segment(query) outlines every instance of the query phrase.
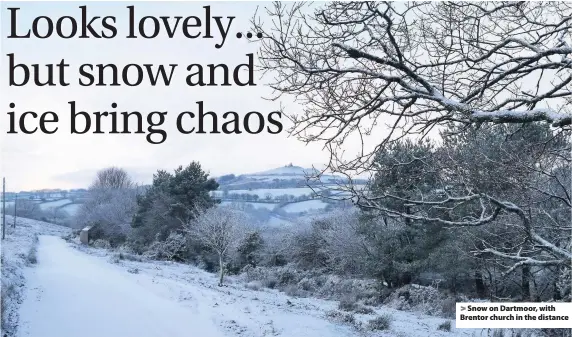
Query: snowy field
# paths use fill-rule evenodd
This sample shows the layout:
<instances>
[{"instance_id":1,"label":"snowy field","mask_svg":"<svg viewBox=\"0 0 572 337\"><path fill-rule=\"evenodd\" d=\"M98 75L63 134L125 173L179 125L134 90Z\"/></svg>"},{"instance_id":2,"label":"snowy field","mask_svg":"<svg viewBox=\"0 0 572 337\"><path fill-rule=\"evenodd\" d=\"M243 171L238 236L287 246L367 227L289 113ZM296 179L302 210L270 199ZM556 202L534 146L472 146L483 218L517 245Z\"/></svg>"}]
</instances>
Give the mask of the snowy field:
<instances>
[{"instance_id":1,"label":"snowy field","mask_svg":"<svg viewBox=\"0 0 572 337\"><path fill-rule=\"evenodd\" d=\"M308 200L299 202L289 203L282 207L281 209L288 213L297 214L307 212L320 211L325 209L329 205L323 201L319 200ZM265 209L271 211L276 210L279 204L275 203L247 202L235 201L224 201L220 203L223 206L235 207L241 209L245 208L243 206L249 205L256 209Z\"/></svg>"},{"instance_id":2,"label":"snowy field","mask_svg":"<svg viewBox=\"0 0 572 337\"><path fill-rule=\"evenodd\" d=\"M282 208L285 211L289 213L299 213L325 209L329 205L321 200L308 200L303 202L292 203L287 205Z\"/></svg>"},{"instance_id":3,"label":"snowy field","mask_svg":"<svg viewBox=\"0 0 572 337\"><path fill-rule=\"evenodd\" d=\"M217 287L217 276L188 265L165 262L142 262L119 259L116 254L99 249L87 248L68 243L57 237L40 237L37 267L26 272L29 279L26 298L21 308L22 323L20 337L36 336L51 337L122 337L127 336L150 337L188 337L192 333L197 336L238 336L253 337L282 336L286 337L343 336L385 336L389 337L416 336L476 336L475 331L465 330L439 331L437 327L444 319L383 308L376 309L376 314L389 314L393 317L391 329L378 332L367 332L329 317L328 313L337 308L338 302L306 298L294 298L274 290L265 289L253 290L246 287L240 277L228 277L226 286ZM366 321L374 315L359 315ZM95 316L100 324L91 324Z\"/></svg>"},{"instance_id":4,"label":"snowy field","mask_svg":"<svg viewBox=\"0 0 572 337\"><path fill-rule=\"evenodd\" d=\"M278 205L279 204L271 203L267 203L247 202L234 202L225 201L221 202L222 207L223 206L228 206L232 207L236 206L240 209L244 208L244 206L249 205L253 207L255 209L266 209L270 211L274 210Z\"/></svg>"},{"instance_id":5,"label":"snowy field","mask_svg":"<svg viewBox=\"0 0 572 337\"><path fill-rule=\"evenodd\" d=\"M68 214L70 216L75 216L79 210L82 204L76 203L74 204L67 204L60 209L62 210Z\"/></svg>"},{"instance_id":6,"label":"snowy field","mask_svg":"<svg viewBox=\"0 0 572 337\"><path fill-rule=\"evenodd\" d=\"M64 206L65 205L72 203L72 201L68 199L62 199L60 200L47 202L41 203L40 202L39 207L43 210L47 210Z\"/></svg>"},{"instance_id":7,"label":"snowy field","mask_svg":"<svg viewBox=\"0 0 572 337\"><path fill-rule=\"evenodd\" d=\"M307 187L302 188L293 188L271 189L255 189L249 190L245 189L233 190L229 190L228 193L229 195L236 194L241 194L258 195L262 199L266 198L267 195L269 195L273 198L284 195L292 195L298 197L303 195L310 196L313 192L312 188ZM219 197L223 196L222 191L215 191L216 195Z\"/></svg>"},{"instance_id":8,"label":"snowy field","mask_svg":"<svg viewBox=\"0 0 572 337\"><path fill-rule=\"evenodd\" d=\"M331 196L349 196L351 193L340 188L340 186L334 185L326 185L312 188L308 187L286 188L270 188L248 189L229 190L228 195L236 194L239 195L245 194L252 195L257 195L260 199L264 199L268 196L274 198L285 195L291 195L295 197L306 196L310 197L314 193L318 194L324 190L328 190ZM219 190L212 192L212 194L217 197L223 197L223 191ZM355 185L353 188L357 190L361 190L365 188L365 185Z\"/></svg>"},{"instance_id":9,"label":"snowy field","mask_svg":"<svg viewBox=\"0 0 572 337\"><path fill-rule=\"evenodd\" d=\"M487 336L487 332L481 330L455 329L453 320L450 332L437 329L447 319L393 309L388 307L371 307L371 314L355 314L355 321L349 322L332 313L344 313L338 310L338 302L320 299L291 297L276 290L253 286L241 276L227 277L225 286L217 287L217 276L190 265L168 262L146 261L132 255L82 246L77 243L77 238L68 243L59 237L68 233L69 229L33 220L20 219L15 230L11 229L2 246L4 263L2 267L3 292L11 284L20 296L7 302L8 321L15 325L19 321L17 334L14 329L2 331L9 337L120 337L131 336L146 337L233 336L256 337L372 336L377 337ZM368 321L380 315L391 316L391 326L383 331L371 331L366 328ZM29 261L30 251L35 251L33 263ZM40 233L39 240L33 239Z\"/></svg>"},{"instance_id":10,"label":"snowy field","mask_svg":"<svg viewBox=\"0 0 572 337\"><path fill-rule=\"evenodd\" d=\"M265 225L269 227L276 227L280 228L289 227L293 226L295 224L293 222L288 220L273 216L271 216Z\"/></svg>"}]
</instances>

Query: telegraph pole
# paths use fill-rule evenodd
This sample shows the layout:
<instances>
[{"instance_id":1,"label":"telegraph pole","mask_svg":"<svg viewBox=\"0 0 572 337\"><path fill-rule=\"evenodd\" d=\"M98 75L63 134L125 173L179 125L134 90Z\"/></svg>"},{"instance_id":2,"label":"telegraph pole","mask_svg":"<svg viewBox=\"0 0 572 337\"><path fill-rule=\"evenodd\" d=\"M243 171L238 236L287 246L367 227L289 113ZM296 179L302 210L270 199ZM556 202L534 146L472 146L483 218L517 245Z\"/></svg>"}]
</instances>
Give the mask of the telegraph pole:
<instances>
[{"instance_id":1,"label":"telegraph pole","mask_svg":"<svg viewBox=\"0 0 572 337\"><path fill-rule=\"evenodd\" d=\"M17 194L15 194L14 210L13 221L13 226L11 227L15 228L16 227L17 211L17 203L18 205L17 198Z\"/></svg>"},{"instance_id":2,"label":"telegraph pole","mask_svg":"<svg viewBox=\"0 0 572 337\"><path fill-rule=\"evenodd\" d=\"M2 239L5 239L5 225L6 227L5 218L5 204L6 200L5 187L5 179L3 176L3 184L2 203Z\"/></svg>"}]
</instances>

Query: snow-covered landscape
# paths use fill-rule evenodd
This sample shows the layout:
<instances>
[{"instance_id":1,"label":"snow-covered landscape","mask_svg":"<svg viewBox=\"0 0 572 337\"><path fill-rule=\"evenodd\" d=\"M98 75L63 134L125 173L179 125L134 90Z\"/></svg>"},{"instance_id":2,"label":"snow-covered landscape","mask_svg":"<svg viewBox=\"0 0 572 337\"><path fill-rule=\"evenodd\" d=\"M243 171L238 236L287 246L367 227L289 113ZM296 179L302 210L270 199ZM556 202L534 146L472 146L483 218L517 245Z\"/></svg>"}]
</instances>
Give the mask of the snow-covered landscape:
<instances>
[{"instance_id":1,"label":"snow-covered landscape","mask_svg":"<svg viewBox=\"0 0 572 337\"><path fill-rule=\"evenodd\" d=\"M245 336L249 337L268 336L360 336L364 333L360 327L378 315L391 315L391 329L371 336L479 336L478 331L454 328L454 319L451 333L437 329L447 319L398 310L387 307L373 307L370 314L355 314L355 321L343 322L345 313L338 310L338 301L292 297L277 290L255 287L241 276L230 277L224 287L217 287L215 275L186 264L163 261L147 261L114 251L81 246L76 236L66 241L61 237L70 237L68 228L26 219L18 219L17 226L3 243L3 288L12 287L19 293L18 298L4 304L4 317L8 317L20 337L38 336L47 337L103 336L112 337L136 336L145 337L170 336L188 336L189 331L204 336ZM36 246L36 261L31 263L22 258L22 248L32 249Z\"/></svg>"},{"instance_id":2,"label":"snow-covered landscape","mask_svg":"<svg viewBox=\"0 0 572 337\"><path fill-rule=\"evenodd\" d=\"M358 231L361 220L359 208L333 202L318 193L306 199L307 192L321 189L312 187L276 187L236 190L240 196L270 196L257 202L246 199L224 200L230 194L220 192L233 184L224 184L209 195L224 201L203 213L195 214L180 232L171 232L161 241L151 238L131 222L146 204L136 199L138 188L133 185L125 171L114 167L99 172L82 204L63 199L42 202L32 201L32 206L50 214L73 207L73 215L68 215L67 227L41 221L7 215L7 237L2 243L2 328L7 337L60 337L187 336L190 330L205 336L333 336L418 337L425 336L490 336L519 337L545 336L537 330L456 329L453 308L456 301L484 301L438 288L443 277L438 273L422 273L415 279L424 285L408 281L392 285L395 279L367 276L358 270L370 268L366 257L377 243L366 243L373 237ZM89 230L89 241L81 242L79 229L87 226L99 228L100 232ZM289 173L288 184L300 184L306 176ZM108 175L117 175L118 187L106 186ZM146 197L154 197L154 185L144 189ZM382 224L381 232L390 240L393 233ZM302 199L275 200L286 193ZM139 235L150 243L138 247ZM178 171L168 179L176 179L187 171ZM201 172L198 166L191 164L188 169ZM94 317L106 324L93 324ZM150 230L160 230L152 221ZM161 193L159 203L169 197ZM357 185L356 190L364 190L364 185Z\"/></svg>"},{"instance_id":3,"label":"snow-covered landscape","mask_svg":"<svg viewBox=\"0 0 572 337\"><path fill-rule=\"evenodd\" d=\"M0 138L1 214L1 337L568 337L572 337L569 313L557 312L572 301L572 2L472 2L450 1L404 2L226 2L214 3L141 1L134 5L97 1L82 6L33 1L4 7L1 16L9 32L0 45L9 62L2 63L2 102L9 131Z\"/></svg>"}]
</instances>

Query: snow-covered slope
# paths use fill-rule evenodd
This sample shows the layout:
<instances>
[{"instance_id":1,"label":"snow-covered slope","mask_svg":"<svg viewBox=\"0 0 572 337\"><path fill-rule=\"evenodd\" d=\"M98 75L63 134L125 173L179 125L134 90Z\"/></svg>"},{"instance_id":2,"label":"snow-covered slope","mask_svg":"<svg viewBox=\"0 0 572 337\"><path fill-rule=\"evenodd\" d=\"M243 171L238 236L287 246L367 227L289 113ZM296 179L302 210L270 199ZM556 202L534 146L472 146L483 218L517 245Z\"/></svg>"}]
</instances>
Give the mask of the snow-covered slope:
<instances>
[{"instance_id":1,"label":"snow-covered slope","mask_svg":"<svg viewBox=\"0 0 572 337\"><path fill-rule=\"evenodd\" d=\"M289 204L283 207L283 210L288 213L300 213L307 212L315 210L321 210L327 208L328 204L320 200L308 200Z\"/></svg>"},{"instance_id":2,"label":"snow-covered slope","mask_svg":"<svg viewBox=\"0 0 572 337\"><path fill-rule=\"evenodd\" d=\"M24 296L15 300L22 303L17 312L20 316L18 333L4 330L11 337L119 337L132 336L143 337L186 336L302 337L325 336L338 337L361 336L384 337L451 337L479 335L479 330L455 329L453 320L450 333L436 329L445 319L378 306L370 314L355 314L355 322L341 321L331 314L339 311L337 301L292 297L272 289L254 287L240 276L229 276L224 287L217 287L217 276L189 265L169 262L128 260L119 258L118 254L107 250L89 248L62 240L58 236L68 233L68 229L32 220L20 219L15 230L11 230L2 246L4 258L2 281L18 279L15 275L24 280L17 288L25 290ZM365 331L356 327L366 322L377 315L391 315L391 328L381 331ZM6 262L25 258L34 245L38 243L35 263L25 267L24 262L9 264L10 270L6 271ZM39 237L39 241L35 241L36 234L53 234Z\"/></svg>"},{"instance_id":3,"label":"snow-covered slope","mask_svg":"<svg viewBox=\"0 0 572 337\"><path fill-rule=\"evenodd\" d=\"M51 337L119 337L130 336L145 337L184 336L305 337L324 336L339 337L354 336L399 337L403 336L414 337L437 336L443 337L472 336L475 330L456 330L453 326L451 333L436 329L444 320L440 318L406 312L388 308L377 308L373 315L388 314L392 317L391 328L376 332L359 331L354 325L340 322L327 313L337 310L338 302L311 298L293 298L275 290L246 286L239 277L229 277L225 286L217 287L217 276L188 265L165 262L142 262L115 259L113 254L99 249L77 247L82 251L60 239L52 237L41 237L38 252L38 268L29 271L30 286L21 310L22 324L20 337L34 336ZM356 315L357 319L371 319L371 315Z\"/></svg>"},{"instance_id":4,"label":"snow-covered slope","mask_svg":"<svg viewBox=\"0 0 572 337\"><path fill-rule=\"evenodd\" d=\"M307 186L309 176L312 180L319 172L315 169L291 165L259 172L248 174L239 175L232 179L224 181L221 184L234 190L242 187L255 188L273 188L296 187L303 187ZM319 183L324 184L330 184L344 182L343 178L338 176L325 174L320 176Z\"/></svg>"},{"instance_id":5,"label":"snow-covered slope","mask_svg":"<svg viewBox=\"0 0 572 337\"><path fill-rule=\"evenodd\" d=\"M247 175L252 177L270 179L292 179L303 178L304 180L308 177L313 177L322 174L317 169L313 168L305 168L298 166L288 165L283 167L272 169ZM333 175L324 174L320 176L320 181L324 182L324 183L332 181L340 181L343 179L341 177Z\"/></svg>"},{"instance_id":6,"label":"snow-covered slope","mask_svg":"<svg viewBox=\"0 0 572 337\"><path fill-rule=\"evenodd\" d=\"M40 203L39 204L40 209L45 210L53 209L55 208L59 208L72 203L73 202L69 199L61 199L59 200L46 202Z\"/></svg>"},{"instance_id":7,"label":"snow-covered slope","mask_svg":"<svg viewBox=\"0 0 572 337\"><path fill-rule=\"evenodd\" d=\"M299 175L303 176L307 174L312 174L316 171L312 169L307 169L297 166L292 165L289 165L282 167L268 170L256 173L254 173L250 174L254 176L258 176L262 175L264 176L273 175Z\"/></svg>"},{"instance_id":8,"label":"snow-covered slope","mask_svg":"<svg viewBox=\"0 0 572 337\"><path fill-rule=\"evenodd\" d=\"M36 247L38 242L36 236L46 234L59 236L69 234L72 229L40 221L22 218L17 218L16 226L12 229L13 217L6 215L6 235L1 244L2 252L2 278L2 337L5 333L10 337L14 337L13 333L18 325L19 318L18 313L18 309L19 305L22 301L23 291L26 285L26 280L24 270L29 266L33 266L36 261L37 257Z\"/></svg>"}]
</instances>

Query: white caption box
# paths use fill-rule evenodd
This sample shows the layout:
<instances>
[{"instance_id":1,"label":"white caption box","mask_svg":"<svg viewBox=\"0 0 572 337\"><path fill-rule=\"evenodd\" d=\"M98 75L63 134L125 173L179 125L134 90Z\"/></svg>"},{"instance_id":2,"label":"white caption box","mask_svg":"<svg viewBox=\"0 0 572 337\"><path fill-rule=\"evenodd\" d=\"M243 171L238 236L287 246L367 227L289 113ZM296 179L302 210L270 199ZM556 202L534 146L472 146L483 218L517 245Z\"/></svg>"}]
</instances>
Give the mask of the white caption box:
<instances>
[{"instance_id":1,"label":"white caption box","mask_svg":"<svg viewBox=\"0 0 572 337\"><path fill-rule=\"evenodd\" d=\"M572 303L554 303L542 302L534 303L528 302L514 303L456 303L456 328L572 328Z\"/></svg>"}]
</instances>

